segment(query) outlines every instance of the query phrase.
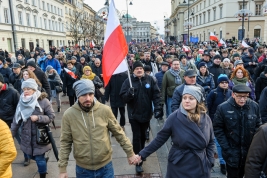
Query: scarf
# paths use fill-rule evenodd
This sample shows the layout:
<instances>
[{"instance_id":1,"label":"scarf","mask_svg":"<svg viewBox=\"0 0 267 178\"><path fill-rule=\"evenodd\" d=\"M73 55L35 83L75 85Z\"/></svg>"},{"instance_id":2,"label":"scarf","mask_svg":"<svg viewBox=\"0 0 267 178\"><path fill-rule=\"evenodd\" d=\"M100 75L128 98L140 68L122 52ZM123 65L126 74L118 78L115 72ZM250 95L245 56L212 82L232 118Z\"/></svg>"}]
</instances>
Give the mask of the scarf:
<instances>
[{"instance_id":1,"label":"scarf","mask_svg":"<svg viewBox=\"0 0 267 178\"><path fill-rule=\"evenodd\" d=\"M181 69L184 69L182 70L187 71L189 68L189 64L190 64L187 60L185 66L181 61L180 63Z\"/></svg>"},{"instance_id":2,"label":"scarf","mask_svg":"<svg viewBox=\"0 0 267 178\"><path fill-rule=\"evenodd\" d=\"M15 118L16 123L18 124L21 119L25 122L27 121L35 110L36 107L38 107L42 113L43 111L41 107L38 102L38 98L40 97L41 93L41 92L37 90L34 94L30 96L24 97L24 93L21 94L19 102L16 109Z\"/></svg>"},{"instance_id":3,"label":"scarf","mask_svg":"<svg viewBox=\"0 0 267 178\"><path fill-rule=\"evenodd\" d=\"M74 65L72 69L68 69L71 70L75 75L76 71L76 67Z\"/></svg>"},{"instance_id":4,"label":"scarf","mask_svg":"<svg viewBox=\"0 0 267 178\"><path fill-rule=\"evenodd\" d=\"M82 79L88 79L92 81L95 77L97 75L95 73L91 72L92 73L88 76L84 74L82 75Z\"/></svg>"},{"instance_id":5,"label":"scarf","mask_svg":"<svg viewBox=\"0 0 267 178\"><path fill-rule=\"evenodd\" d=\"M172 69L173 68L169 69L170 73L175 77L175 84L178 85L182 84L182 81L179 74L180 74L180 70L177 71Z\"/></svg>"},{"instance_id":6,"label":"scarf","mask_svg":"<svg viewBox=\"0 0 267 178\"><path fill-rule=\"evenodd\" d=\"M242 84L246 84L247 81L248 83L248 78L246 77L242 77L244 78L240 79L236 77L235 76L232 80L232 81L234 84L235 85Z\"/></svg>"}]
</instances>

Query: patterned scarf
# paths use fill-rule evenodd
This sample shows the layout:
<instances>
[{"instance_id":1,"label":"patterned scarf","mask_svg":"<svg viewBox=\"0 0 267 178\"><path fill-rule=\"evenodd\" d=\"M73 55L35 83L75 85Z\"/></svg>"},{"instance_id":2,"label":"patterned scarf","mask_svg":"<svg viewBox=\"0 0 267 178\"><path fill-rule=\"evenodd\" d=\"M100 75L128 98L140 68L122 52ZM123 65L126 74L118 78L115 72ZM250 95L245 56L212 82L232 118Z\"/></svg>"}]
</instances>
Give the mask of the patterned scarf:
<instances>
[{"instance_id":1,"label":"patterned scarf","mask_svg":"<svg viewBox=\"0 0 267 178\"><path fill-rule=\"evenodd\" d=\"M178 85L182 84L182 81L179 74L180 74L180 70L173 70L172 68L168 70L170 71L170 72L175 78L175 84Z\"/></svg>"}]
</instances>

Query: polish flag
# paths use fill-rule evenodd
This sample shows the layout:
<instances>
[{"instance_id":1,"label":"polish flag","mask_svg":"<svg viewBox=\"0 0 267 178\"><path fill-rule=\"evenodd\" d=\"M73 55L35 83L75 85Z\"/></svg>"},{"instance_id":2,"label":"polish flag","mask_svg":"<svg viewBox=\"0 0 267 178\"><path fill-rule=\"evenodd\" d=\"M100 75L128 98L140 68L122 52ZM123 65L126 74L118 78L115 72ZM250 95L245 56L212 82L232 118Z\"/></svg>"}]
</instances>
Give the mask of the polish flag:
<instances>
[{"instance_id":1,"label":"polish flag","mask_svg":"<svg viewBox=\"0 0 267 178\"><path fill-rule=\"evenodd\" d=\"M90 42L90 48L94 48L95 44L93 40Z\"/></svg>"},{"instance_id":2,"label":"polish flag","mask_svg":"<svg viewBox=\"0 0 267 178\"><path fill-rule=\"evenodd\" d=\"M213 32L210 32L210 39L211 41L215 41L218 42L219 40L218 39Z\"/></svg>"},{"instance_id":3,"label":"polish flag","mask_svg":"<svg viewBox=\"0 0 267 178\"><path fill-rule=\"evenodd\" d=\"M247 44L243 39L242 44L242 46L248 48L251 46L247 45Z\"/></svg>"},{"instance_id":4,"label":"polish flag","mask_svg":"<svg viewBox=\"0 0 267 178\"><path fill-rule=\"evenodd\" d=\"M102 68L104 83L105 87L107 85L112 75L119 73L124 72L128 70L128 66L125 60L125 58L128 52L128 48L126 40L119 20L117 14L114 2L114 0L111 0L109 7L109 11L106 29L104 43L103 51Z\"/></svg>"},{"instance_id":5,"label":"polish flag","mask_svg":"<svg viewBox=\"0 0 267 178\"><path fill-rule=\"evenodd\" d=\"M198 53L200 54L204 54L204 49L199 49Z\"/></svg>"},{"instance_id":6,"label":"polish flag","mask_svg":"<svg viewBox=\"0 0 267 178\"><path fill-rule=\"evenodd\" d=\"M66 68L63 69L74 79L77 79L77 75L74 74L76 73L74 73L68 69Z\"/></svg>"},{"instance_id":7,"label":"polish flag","mask_svg":"<svg viewBox=\"0 0 267 178\"><path fill-rule=\"evenodd\" d=\"M227 46L226 44L221 38L220 41L218 44L219 47L223 45L224 45L225 49Z\"/></svg>"},{"instance_id":8,"label":"polish flag","mask_svg":"<svg viewBox=\"0 0 267 178\"><path fill-rule=\"evenodd\" d=\"M160 41L163 45L164 47L166 45L163 39L161 38L160 37Z\"/></svg>"},{"instance_id":9,"label":"polish flag","mask_svg":"<svg viewBox=\"0 0 267 178\"><path fill-rule=\"evenodd\" d=\"M189 52L190 50L191 49L187 46L183 46L183 51L185 52Z\"/></svg>"}]
</instances>

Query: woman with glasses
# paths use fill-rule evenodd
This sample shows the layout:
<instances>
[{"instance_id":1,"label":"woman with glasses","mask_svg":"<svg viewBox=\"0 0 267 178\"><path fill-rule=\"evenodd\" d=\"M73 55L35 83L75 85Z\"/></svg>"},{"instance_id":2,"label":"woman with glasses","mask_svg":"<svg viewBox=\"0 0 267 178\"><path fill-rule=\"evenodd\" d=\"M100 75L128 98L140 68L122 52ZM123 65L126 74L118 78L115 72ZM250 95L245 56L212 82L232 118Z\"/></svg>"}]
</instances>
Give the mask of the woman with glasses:
<instances>
[{"instance_id":1,"label":"woman with glasses","mask_svg":"<svg viewBox=\"0 0 267 178\"><path fill-rule=\"evenodd\" d=\"M11 127L12 134L13 138L16 134L20 126L22 127L20 149L26 154L29 159L35 160L37 165L39 174L40 174L40 178L45 178L47 171L47 160L45 157L46 152L51 149L51 144L42 145L37 143L37 125L46 125L50 123L54 120L55 116L54 111L51 104L47 98L47 94L43 92L41 93L38 89L38 85L34 79L30 78L23 82L21 87L23 91L21 95Z\"/></svg>"},{"instance_id":2,"label":"woman with glasses","mask_svg":"<svg viewBox=\"0 0 267 178\"><path fill-rule=\"evenodd\" d=\"M248 86L252 91L250 93L249 97L253 100L257 99L256 98L255 93L255 88L253 84L250 79L249 74L246 69L242 68L244 67L239 66L238 68L237 66L231 76L229 83L229 89L231 89L236 85L242 84Z\"/></svg>"}]
</instances>

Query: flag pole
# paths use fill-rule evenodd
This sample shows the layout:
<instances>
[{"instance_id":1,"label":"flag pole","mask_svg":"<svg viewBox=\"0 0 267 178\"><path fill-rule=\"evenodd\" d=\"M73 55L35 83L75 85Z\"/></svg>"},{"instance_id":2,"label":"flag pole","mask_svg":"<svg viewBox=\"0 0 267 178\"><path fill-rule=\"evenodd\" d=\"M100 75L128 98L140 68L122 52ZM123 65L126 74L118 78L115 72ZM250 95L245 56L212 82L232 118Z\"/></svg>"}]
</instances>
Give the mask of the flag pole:
<instances>
[{"instance_id":1,"label":"flag pole","mask_svg":"<svg viewBox=\"0 0 267 178\"><path fill-rule=\"evenodd\" d=\"M125 58L125 61L127 65L128 69L127 70L129 82L131 89L132 87L132 83L130 74L129 69L129 67L126 56Z\"/></svg>"}]
</instances>

